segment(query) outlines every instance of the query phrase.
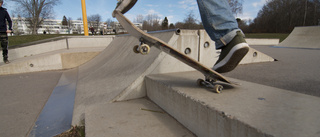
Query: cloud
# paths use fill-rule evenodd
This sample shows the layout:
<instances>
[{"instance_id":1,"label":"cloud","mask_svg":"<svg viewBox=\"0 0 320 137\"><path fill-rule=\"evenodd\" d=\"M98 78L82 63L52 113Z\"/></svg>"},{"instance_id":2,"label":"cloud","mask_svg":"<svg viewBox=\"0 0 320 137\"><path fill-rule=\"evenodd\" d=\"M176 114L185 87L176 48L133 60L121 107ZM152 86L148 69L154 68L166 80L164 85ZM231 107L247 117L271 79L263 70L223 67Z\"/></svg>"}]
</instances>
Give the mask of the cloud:
<instances>
[{"instance_id":1,"label":"cloud","mask_svg":"<svg viewBox=\"0 0 320 137\"><path fill-rule=\"evenodd\" d=\"M261 0L258 2L253 2L252 5L254 8L260 7L264 5L265 4L267 0Z\"/></svg>"},{"instance_id":2,"label":"cloud","mask_svg":"<svg viewBox=\"0 0 320 137\"><path fill-rule=\"evenodd\" d=\"M151 9L145 12L147 13L143 16L152 15L156 15L161 18L164 17L162 16L164 15L159 12L153 9Z\"/></svg>"},{"instance_id":3,"label":"cloud","mask_svg":"<svg viewBox=\"0 0 320 137\"><path fill-rule=\"evenodd\" d=\"M158 14L159 12L154 11L156 10L150 9L150 11L149 9L147 13L150 14Z\"/></svg>"},{"instance_id":4,"label":"cloud","mask_svg":"<svg viewBox=\"0 0 320 137\"><path fill-rule=\"evenodd\" d=\"M159 5L147 4L145 5L148 7L159 7Z\"/></svg>"},{"instance_id":5,"label":"cloud","mask_svg":"<svg viewBox=\"0 0 320 137\"><path fill-rule=\"evenodd\" d=\"M197 3L195 0L182 0L178 2L179 6L179 8L181 8L189 10L196 10L198 8Z\"/></svg>"}]
</instances>

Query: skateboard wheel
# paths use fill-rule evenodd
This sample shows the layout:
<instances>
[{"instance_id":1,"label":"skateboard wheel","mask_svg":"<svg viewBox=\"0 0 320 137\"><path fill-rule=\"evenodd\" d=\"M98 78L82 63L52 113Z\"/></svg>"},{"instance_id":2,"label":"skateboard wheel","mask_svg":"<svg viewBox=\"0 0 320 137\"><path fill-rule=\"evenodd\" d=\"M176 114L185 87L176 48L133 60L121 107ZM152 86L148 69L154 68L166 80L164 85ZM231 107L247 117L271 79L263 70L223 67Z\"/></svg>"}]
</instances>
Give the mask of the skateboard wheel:
<instances>
[{"instance_id":1,"label":"skateboard wheel","mask_svg":"<svg viewBox=\"0 0 320 137\"><path fill-rule=\"evenodd\" d=\"M140 53L139 49L139 45L135 45L133 48L134 53L138 53L136 54Z\"/></svg>"},{"instance_id":2,"label":"skateboard wheel","mask_svg":"<svg viewBox=\"0 0 320 137\"><path fill-rule=\"evenodd\" d=\"M214 85L214 89L217 93L221 93L222 89L223 91L223 86L218 84L216 85Z\"/></svg>"},{"instance_id":3,"label":"skateboard wheel","mask_svg":"<svg viewBox=\"0 0 320 137\"><path fill-rule=\"evenodd\" d=\"M145 55L149 53L150 49L150 47L146 44L142 44L140 47L139 52L143 55Z\"/></svg>"},{"instance_id":4,"label":"skateboard wheel","mask_svg":"<svg viewBox=\"0 0 320 137\"><path fill-rule=\"evenodd\" d=\"M203 86L203 84L204 80L202 79L198 79L197 82L198 87L199 86Z\"/></svg>"}]
</instances>

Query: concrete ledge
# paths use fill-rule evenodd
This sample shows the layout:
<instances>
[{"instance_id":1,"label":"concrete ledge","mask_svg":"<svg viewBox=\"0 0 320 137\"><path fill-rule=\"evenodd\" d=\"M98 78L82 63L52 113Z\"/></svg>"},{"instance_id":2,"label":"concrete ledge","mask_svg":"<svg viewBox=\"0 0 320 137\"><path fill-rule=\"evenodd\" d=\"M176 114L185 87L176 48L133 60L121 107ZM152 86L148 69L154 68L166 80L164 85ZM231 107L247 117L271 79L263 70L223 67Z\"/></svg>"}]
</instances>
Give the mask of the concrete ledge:
<instances>
[{"instance_id":1,"label":"concrete ledge","mask_svg":"<svg viewBox=\"0 0 320 137\"><path fill-rule=\"evenodd\" d=\"M0 75L18 74L21 73L36 72L43 71L56 70L69 69L77 67L87 62L99 54L104 48L90 48L92 49L84 48L79 48L81 49L64 50L60 50L43 54L27 57L15 60L12 60L10 64L8 64L0 63Z\"/></svg>"},{"instance_id":2,"label":"concrete ledge","mask_svg":"<svg viewBox=\"0 0 320 137\"><path fill-rule=\"evenodd\" d=\"M249 45L267 45L271 46L274 45L278 45L280 40L278 39L266 39L260 38L262 39L252 38L245 38L245 39Z\"/></svg>"},{"instance_id":3,"label":"concrete ledge","mask_svg":"<svg viewBox=\"0 0 320 137\"><path fill-rule=\"evenodd\" d=\"M69 36L67 37L63 36L61 37L53 38L45 40L38 41L18 46L14 46L14 47L9 49L9 60L13 60L26 57L33 56L49 52L52 52L58 50L66 49L83 48L92 48L107 47L113 40L115 36L97 36L91 37L87 36ZM2 54L2 50L1 49L0 54ZM0 62L4 62L1 59Z\"/></svg>"},{"instance_id":4,"label":"concrete ledge","mask_svg":"<svg viewBox=\"0 0 320 137\"><path fill-rule=\"evenodd\" d=\"M205 137L219 136L220 137L237 137L241 136L262 137L276 136L287 137L295 136L304 137L320 136L320 119L318 118L320 114L320 99L315 97L257 84L231 79L233 81L240 83L240 86L235 86L225 85L225 90L220 94L214 93L208 89L201 88L196 85L196 79L202 77L202 74L195 72L185 72L181 73L176 73L152 75L146 77L147 96L154 102L194 133L198 136Z\"/></svg>"}]
</instances>

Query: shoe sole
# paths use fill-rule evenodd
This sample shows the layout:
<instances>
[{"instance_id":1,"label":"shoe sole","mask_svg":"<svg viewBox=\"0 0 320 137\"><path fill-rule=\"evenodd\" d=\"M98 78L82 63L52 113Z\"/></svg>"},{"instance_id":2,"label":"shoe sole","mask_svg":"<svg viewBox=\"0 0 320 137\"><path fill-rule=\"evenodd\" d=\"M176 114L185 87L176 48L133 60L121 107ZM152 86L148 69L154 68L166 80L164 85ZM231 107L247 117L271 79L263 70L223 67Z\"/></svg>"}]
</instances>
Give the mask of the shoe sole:
<instances>
[{"instance_id":1,"label":"shoe sole","mask_svg":"<svg viewBox=\"0 0 320 137\"><path fill-rule=\"evenodd\" d=\"M127 4L129 5L127 6L123 9L122 14L124 14L128 11L136 4L137 0L133 0L129 2L131 3Z\"/></svg>"},{"instance_id":2,"label":"shoe sole","mask_svg":"<svg viewBox=\"0 0 320 137\"><path fill-rule=\"evenodd\" d=\"M231 49L231 50L225 58L213 67L213 70L217 71L219 73L224 73L232 71L240 62L243 58L248 52L249 51L249 47L247 43L240 43Z\"/></svg>"}]
</instances>

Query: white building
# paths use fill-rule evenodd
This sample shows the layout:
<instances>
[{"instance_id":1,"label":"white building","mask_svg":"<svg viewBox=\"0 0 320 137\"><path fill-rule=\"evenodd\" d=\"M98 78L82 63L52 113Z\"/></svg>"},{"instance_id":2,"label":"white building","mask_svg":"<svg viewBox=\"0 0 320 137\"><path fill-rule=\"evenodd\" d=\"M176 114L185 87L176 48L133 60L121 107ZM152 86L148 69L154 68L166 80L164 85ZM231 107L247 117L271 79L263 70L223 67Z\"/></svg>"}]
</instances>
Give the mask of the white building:
<instances>
[{"instance_id":1,"label":"white building","mask_svg":"<svg viewBox=\"0 0 320 137\"><path fill-rule=\"evenodd\" d=\"M38 30L38 34L84 34L83 21L81 20L74 20L70 21L71 25L67 26L66 25L62 25L62 20L45 19L41 25L40 25ZM28 23L25 18L18 18L14 17L16 18L12 18L13 26L14 33L17 35L26 35L31 34L31 30L27 27ZM101 31L105 34L111 34L115 32L113 31L116 31L120 33L126 33L127 31L123 29L123 27L118 23L114 26L110 28L105 27L108 26L106 23L102 22L97 26L93 26L95 28L95 32L100 34ZM142 28L142 24L140 23L133 23L140 28ZM92 27L91 26L87 26L90 27ZM89 33L91 33L90 30ZM93 24L95 23L90 23Z\"/></svg>"}]
</instances>

